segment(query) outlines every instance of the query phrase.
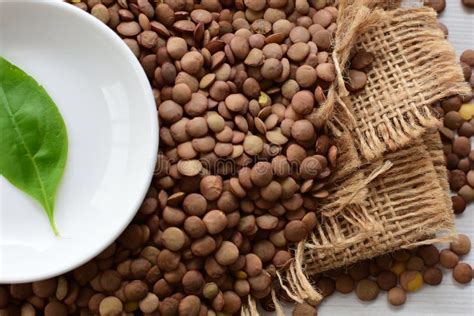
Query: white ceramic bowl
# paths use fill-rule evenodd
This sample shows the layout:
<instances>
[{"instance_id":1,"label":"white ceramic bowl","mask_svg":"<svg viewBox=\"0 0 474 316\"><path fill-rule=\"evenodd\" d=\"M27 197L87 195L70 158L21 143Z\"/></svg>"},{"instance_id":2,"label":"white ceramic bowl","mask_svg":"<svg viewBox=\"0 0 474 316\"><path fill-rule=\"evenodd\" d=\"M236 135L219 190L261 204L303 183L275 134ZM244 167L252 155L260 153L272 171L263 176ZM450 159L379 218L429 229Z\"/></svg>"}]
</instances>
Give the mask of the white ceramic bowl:
<instances>
[{"instance_id":1,"label":"white ceramic bowl","mask_svg":"<svg viewBox=\"0 0 474 316\"><path fill-rule=\"evenodd\" d=\"M68 4L52 1L34 1L0 0L0 55L24 70L42 84L56 103L66 123L69 139L69 154L65 173L57 197L55 212L56 223L61 237L55 237L45 214L39 205L0 176L0 283L12 283L32 281L49 277L69 271L90 259L117 238L133 217L147 191L153 173L158 143L158 132L156 108L149 83L138 61L121 39L102 23L86 13Z\"/></svg>"}]
</instances>

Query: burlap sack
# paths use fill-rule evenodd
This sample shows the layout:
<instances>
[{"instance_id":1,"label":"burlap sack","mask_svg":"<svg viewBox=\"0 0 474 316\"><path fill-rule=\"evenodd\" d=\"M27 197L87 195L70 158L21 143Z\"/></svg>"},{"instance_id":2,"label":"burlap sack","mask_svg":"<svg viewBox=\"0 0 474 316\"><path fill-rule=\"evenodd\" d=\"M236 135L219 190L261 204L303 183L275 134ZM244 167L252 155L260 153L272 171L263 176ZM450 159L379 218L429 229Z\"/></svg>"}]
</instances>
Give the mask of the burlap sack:
<instances>
[{"instance_id":1,"label":"burlap sack","mask_svg":"<svg viewBox=\"0 0 474 316\"><path fill-rule=\"evenodd\" d=\"M427 135L413 146L386 155L382 158L393 163L392 167L367 185L368 195L364 203L348 205L338 216L329 217L320 213L317 230L304 242L304 270L309 275L340 267L402 248L410 248L423 244L428 244L452 237L454 230L450 199L447 194L447 185L440 139L436 132ZM362 169L366 176L373 172L374 164Z\"/></svg>"}]
</instances>

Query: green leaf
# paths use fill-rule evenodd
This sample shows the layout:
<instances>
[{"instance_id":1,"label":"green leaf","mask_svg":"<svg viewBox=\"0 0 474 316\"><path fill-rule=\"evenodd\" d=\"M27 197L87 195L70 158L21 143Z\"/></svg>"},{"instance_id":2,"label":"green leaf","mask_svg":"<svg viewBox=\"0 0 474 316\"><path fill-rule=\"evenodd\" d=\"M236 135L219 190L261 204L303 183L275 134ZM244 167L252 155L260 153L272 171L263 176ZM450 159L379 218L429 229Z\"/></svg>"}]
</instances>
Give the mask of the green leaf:
<instances>
[{"instance_id":1,"label":"green leaf","mask_svg":"<svg viewBox=\"0 0 474 316\"><path fill-rule=\"evenodd\" d=\"M38 84L35 80L19 68L0 57L0 175L4 176L10 183L35 199L42 205L48 217L52 229L57 236L58 232L54 220L54 213L55 197L64 171L67 158L68 144L66 127L58 108L42 86Z\"/></svg>"}]
</instances>

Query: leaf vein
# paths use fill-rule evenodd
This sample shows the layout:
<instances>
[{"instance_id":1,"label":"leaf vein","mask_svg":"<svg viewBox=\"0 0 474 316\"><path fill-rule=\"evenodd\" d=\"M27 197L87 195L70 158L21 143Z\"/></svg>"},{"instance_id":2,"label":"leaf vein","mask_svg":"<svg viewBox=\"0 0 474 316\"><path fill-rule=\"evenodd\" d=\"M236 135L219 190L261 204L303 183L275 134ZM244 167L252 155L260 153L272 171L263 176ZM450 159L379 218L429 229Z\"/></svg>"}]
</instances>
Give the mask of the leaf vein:
<instances>
[{"instance_id":1,"label":"leaf vein","mask_svg":"<svg viewBox=\"0 0 474 316\"><path fill-rule=\"evenodd\" d=\"M9 117L14 127L16 133L19 138L24 149L27 154L27 156L31 161L34 167L35 172L38 180L45 205L44 206L47 211L48 217L52 216L50 207L46 192L44 186L36 161L34 157L31 153L27 145L18 125L16 121L15 116L10 106L9 107L9 102L3 88L0 84L0 100L8 114L8 118Z\"/></svg>"}]
</instances>

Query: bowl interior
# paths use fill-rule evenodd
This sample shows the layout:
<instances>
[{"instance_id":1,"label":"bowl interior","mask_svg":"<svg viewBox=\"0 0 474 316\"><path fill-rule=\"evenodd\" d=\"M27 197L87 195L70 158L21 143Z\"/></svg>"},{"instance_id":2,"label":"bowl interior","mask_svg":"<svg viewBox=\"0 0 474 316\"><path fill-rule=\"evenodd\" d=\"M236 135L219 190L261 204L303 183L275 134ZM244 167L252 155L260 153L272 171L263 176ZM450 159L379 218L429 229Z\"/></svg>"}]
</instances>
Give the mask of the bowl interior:
<instances>
[{"instance_id":1,"label":"bowl interior","mask_svg":"<svg viewBox=\"0 0 474 316\"><path fill-rule=\"evenodd\" d=\"M133 217L148 188L155 164L158 140L156 108L148 81L139 63L120 38L99 21L71 5L55 2L0 2L0 55L21 68L36 79L47 91L56 103L66 123L69 139L69 151L66 169L57 197L55 212L56 223L61 236L56 238L50 228L45 214L38 204L0 177L0 283L32 281L63 273L85 262L103 249L117 237Z\"/></svg>"}]
</instances>

